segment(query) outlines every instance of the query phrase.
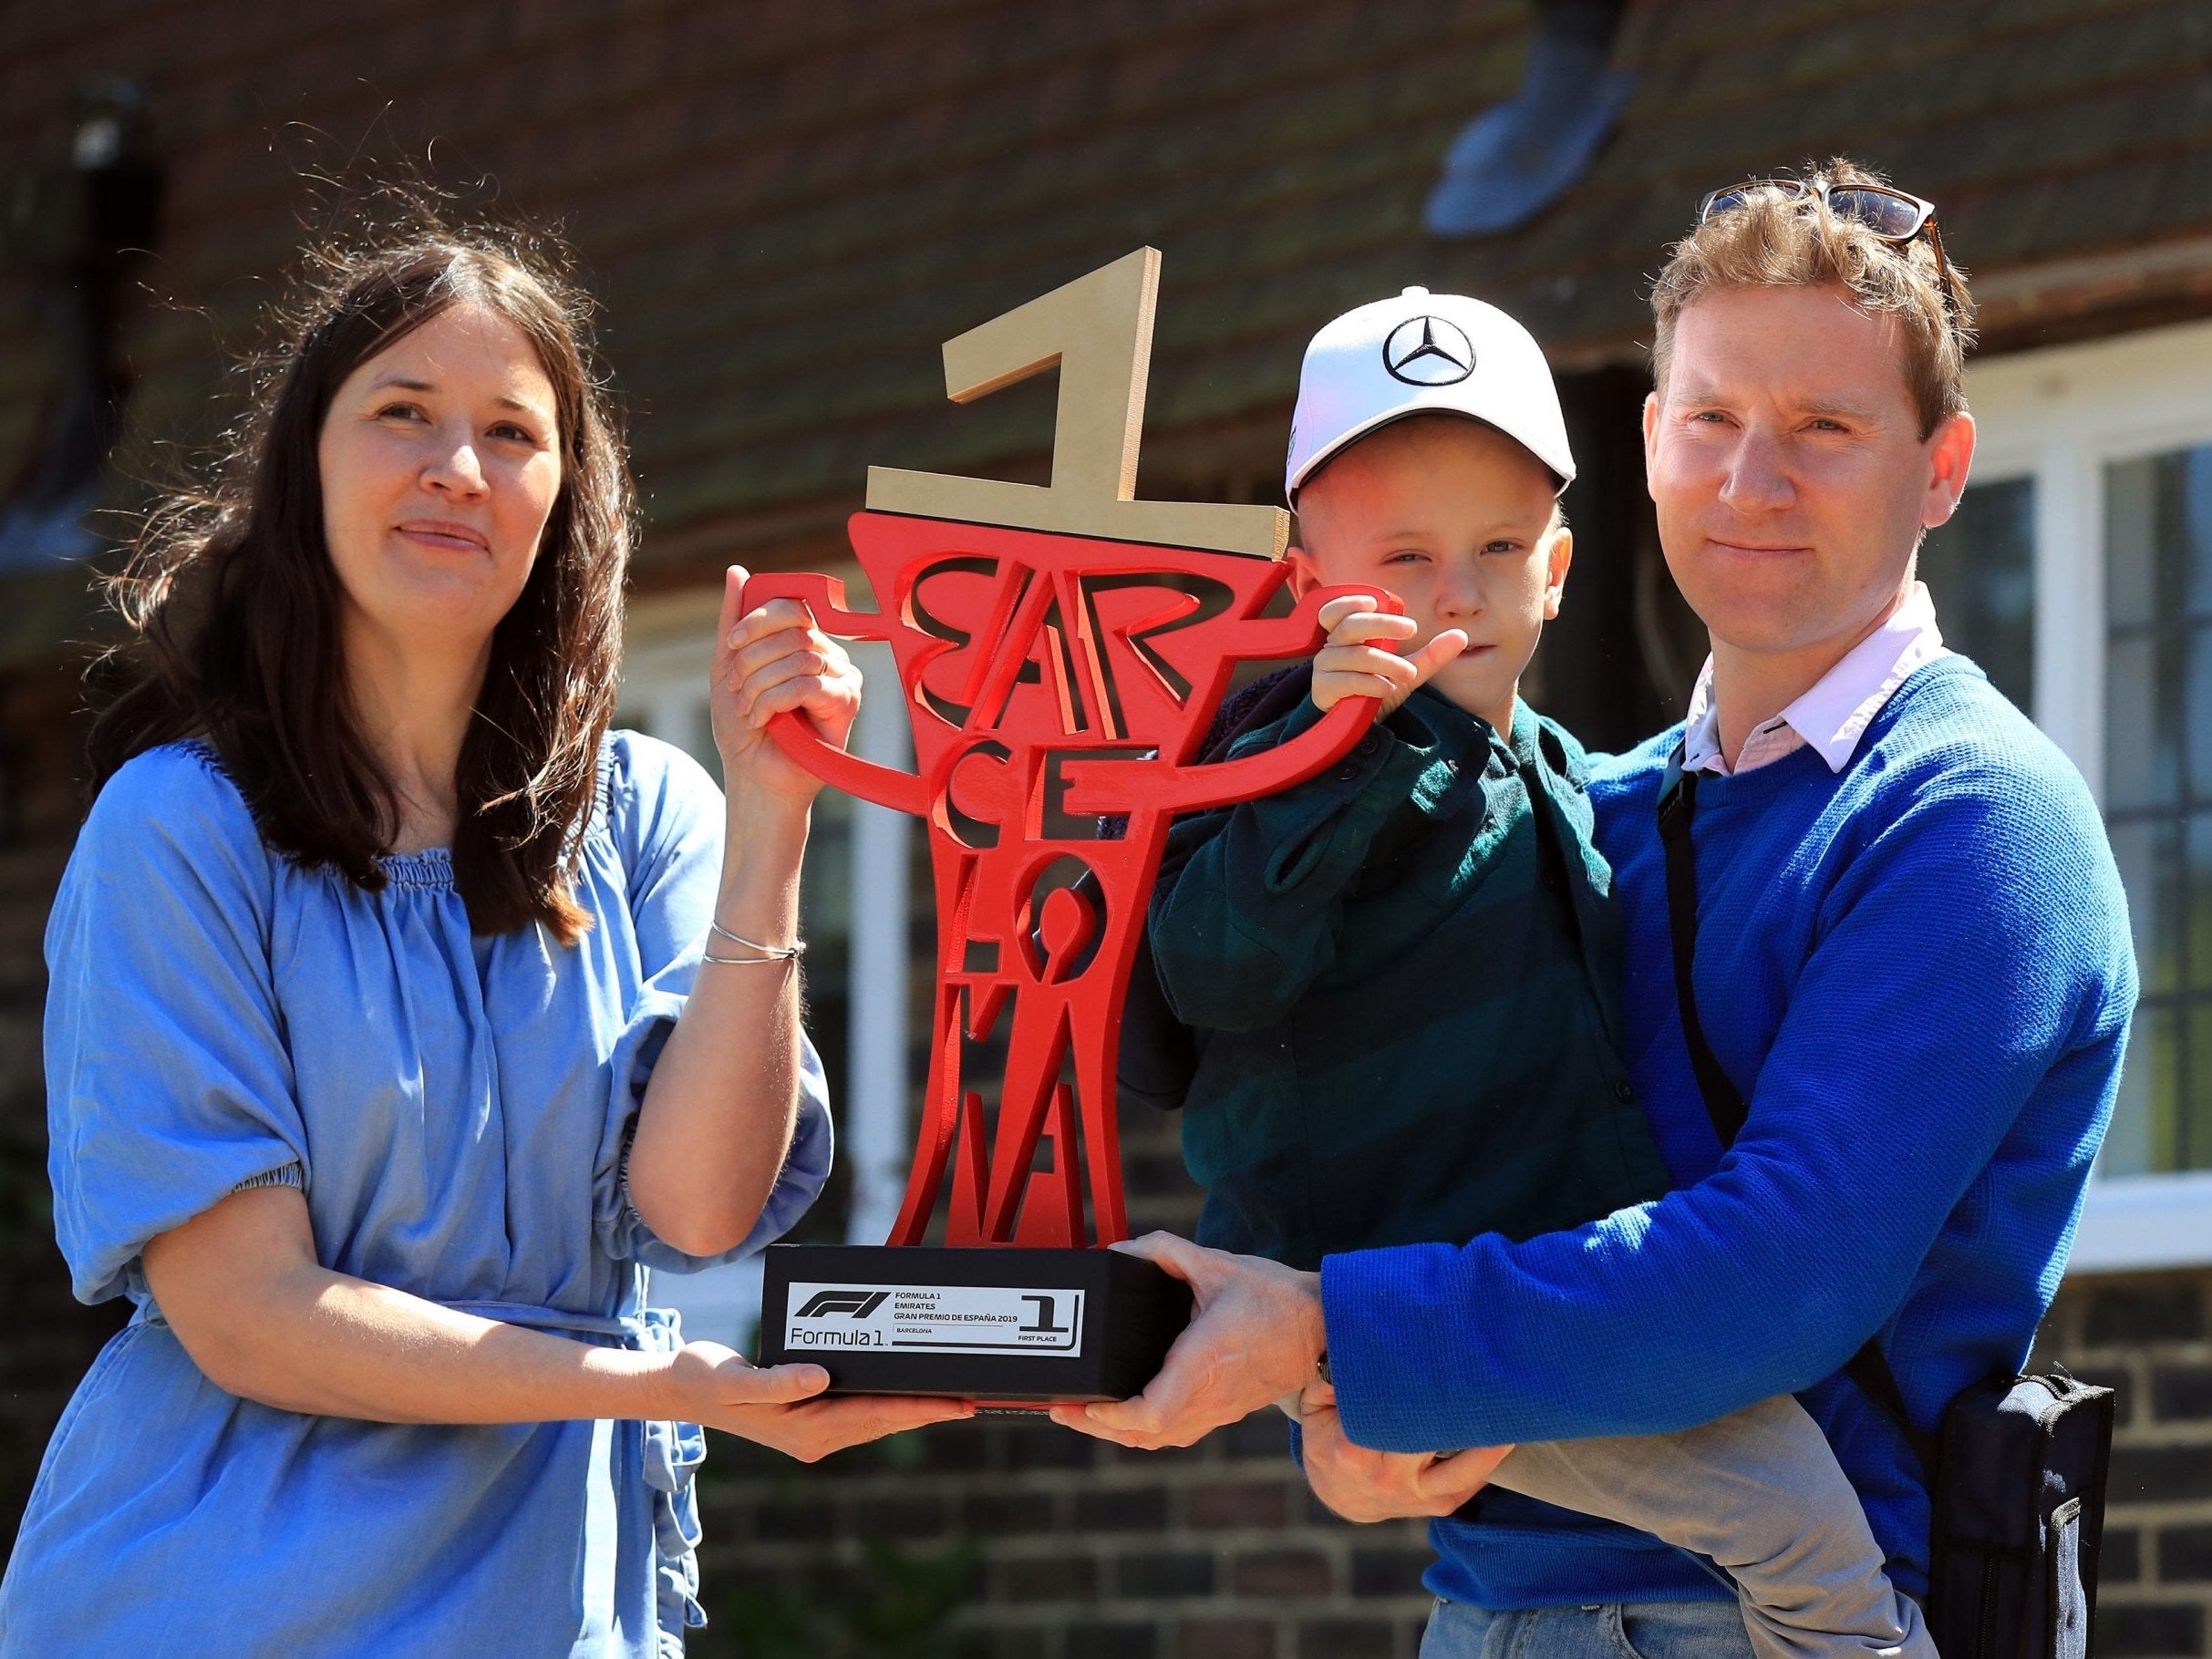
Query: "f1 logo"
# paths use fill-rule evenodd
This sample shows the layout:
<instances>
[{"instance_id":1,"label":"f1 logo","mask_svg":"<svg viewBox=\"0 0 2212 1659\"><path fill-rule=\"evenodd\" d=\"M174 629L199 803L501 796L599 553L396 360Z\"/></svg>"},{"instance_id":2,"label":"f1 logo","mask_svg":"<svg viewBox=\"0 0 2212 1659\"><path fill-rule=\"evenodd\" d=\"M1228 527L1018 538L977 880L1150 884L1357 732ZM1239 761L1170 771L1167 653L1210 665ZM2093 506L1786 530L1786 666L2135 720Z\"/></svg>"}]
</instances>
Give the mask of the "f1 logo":
<instances>
[{"instance_id":1,"label":"f1 logo","mask_svg":"<svg viewBox=\"0 0 2212 1659\"><path fill-rule=\"evenodd\" d=\"M792 1318L824 1318L844 1313L855 1321L864 1319L887 1299L889 1293L885 1291L870 1292L825 1290L816 1293L794 1314Z\"/></svg>"}]
</instances>

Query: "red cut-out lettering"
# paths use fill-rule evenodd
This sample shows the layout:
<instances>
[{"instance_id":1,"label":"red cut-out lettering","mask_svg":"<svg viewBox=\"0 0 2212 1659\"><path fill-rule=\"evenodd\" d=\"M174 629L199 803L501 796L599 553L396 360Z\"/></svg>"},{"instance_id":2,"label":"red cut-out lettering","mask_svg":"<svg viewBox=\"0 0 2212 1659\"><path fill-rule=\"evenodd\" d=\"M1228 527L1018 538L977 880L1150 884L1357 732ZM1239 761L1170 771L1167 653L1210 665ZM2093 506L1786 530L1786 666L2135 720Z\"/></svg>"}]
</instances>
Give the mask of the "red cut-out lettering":
<instances>
[{"instance_id":1,"label":"red cut-out lettering","mask_svg":"<svg viewBox=\"0 0 2212 1659\"><path fill-rule=\"evenodd\" d=\"M1318 608L1344 589L1309 592L1287 618L1264 617L1289 567L1254 557L865 511L850 520L851 541L884 608L852 612L840 582L805 573L757 575L745 587L746 610L780 596L802 600L827 634L889 643L914 729L918 770L912 775L862 760L830 744L795 713L771 722L773 739L814 775L860 798L922 818L928 827L940 928L931 1065L915 1160L890 1243L920 1243L950 1180L946 1243L1108 1244L1128 1236L1113 1088L1118 1032L1131 968L1172 816L1274 792L1309 778L1347 754L1374 718L1373 698L1345 698L1292 743L1229 763L1193 764L1237 662L1305 656L1319 644ZM1005 1015L1008 1047L994 1122L962 1073L964 1042L984 1041ZM1101 837L1101 818L1126 819L1121 838Z\"/></svg>"}]
</instances>

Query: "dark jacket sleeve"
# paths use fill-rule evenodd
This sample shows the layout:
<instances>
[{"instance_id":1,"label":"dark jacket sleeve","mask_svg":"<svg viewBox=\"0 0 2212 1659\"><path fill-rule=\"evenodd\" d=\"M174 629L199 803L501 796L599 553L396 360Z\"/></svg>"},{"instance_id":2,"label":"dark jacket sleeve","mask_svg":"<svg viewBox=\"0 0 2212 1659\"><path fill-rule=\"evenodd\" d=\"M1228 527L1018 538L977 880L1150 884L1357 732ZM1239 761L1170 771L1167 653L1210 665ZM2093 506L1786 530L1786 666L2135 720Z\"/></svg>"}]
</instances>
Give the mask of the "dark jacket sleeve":
<instances>
[{"instance_id":1,"label":"dark jacket sleeve","mask_svg":"<svg viewBox=\"0 0 2212 1659\"><path fill-rule=\"evenodd\" d=\"M1162 989L1147 934L1132 960L1119 1036L1116 1087L1122 1107L1139 1104L1161 1110L1181 1109L1197 1069L1200 1051L1196 1034L1175 1016ZM1310 665L1296 665L1262 677L1232 695L1217 712L1196 757L1198 764L1212 764L1225 757L1236 738L1277 721L1307 696L1310 682ZM1101 819L1101 836L1119 840L1127 832L1125 818Z\"/></svg>"},{"instance_id":2,"label":"dark jacket sleeve","mask_svg":"<svg viewBox=\"0 0 2212 1659\"><path fill-rule=\"evenodd\" d=\"M1267 798L1185 817L1173 826L1149 913L1149 938L1165 1005L1184 1025L1223 1030L1254 1030L1280 1019L1333 960L1343 900L1382 824L1420 795L1432 768L1444 764L1437 737L1419 716L1417 698L1372 728L1351 755L1306 783ZM1234 740L1231 757L1288 742L1320 719L1309 696L1301 696L1286 715Z\"/></svg>"}]
</instances>

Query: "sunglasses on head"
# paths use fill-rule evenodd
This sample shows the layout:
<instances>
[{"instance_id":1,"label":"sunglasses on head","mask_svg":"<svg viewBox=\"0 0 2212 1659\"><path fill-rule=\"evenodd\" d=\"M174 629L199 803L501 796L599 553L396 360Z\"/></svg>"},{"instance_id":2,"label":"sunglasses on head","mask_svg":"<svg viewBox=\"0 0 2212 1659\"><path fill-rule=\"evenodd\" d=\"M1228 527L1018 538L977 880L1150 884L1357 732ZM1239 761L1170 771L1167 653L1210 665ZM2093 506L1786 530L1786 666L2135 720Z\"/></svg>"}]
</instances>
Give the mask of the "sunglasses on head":
<instances>
[{"instance_id":1,"label":"sunglasses on head","mask_svg":"<svg viewBox=\"0 0 2212 1659\"><path fill-rule=\"evenodd\" d=\"M1794 201L1815 196L1835 215L1864 226L1881 240L1901 248L1925 233L1936 259L1947 317L1956 321L1958 306L1951 273L1936 222L1934 203L1887 186L1853 182L1805 181L1783 179L1749 180L1707 193L1699 203L1696 222L1701 225L1715 215L1747 205L1753 192L1772 189Z\"/></svg>"}]
</instances>

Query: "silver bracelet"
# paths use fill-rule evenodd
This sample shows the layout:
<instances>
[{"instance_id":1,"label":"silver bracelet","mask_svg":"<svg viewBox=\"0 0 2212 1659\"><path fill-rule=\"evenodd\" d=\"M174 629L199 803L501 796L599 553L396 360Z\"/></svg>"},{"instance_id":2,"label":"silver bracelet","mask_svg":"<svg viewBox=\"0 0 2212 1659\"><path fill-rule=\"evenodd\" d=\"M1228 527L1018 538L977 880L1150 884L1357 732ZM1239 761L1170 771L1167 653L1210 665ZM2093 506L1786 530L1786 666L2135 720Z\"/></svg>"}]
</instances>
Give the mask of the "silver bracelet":
<instances>
[{"instance_id":1,"label":"silver bracelet","mask_svg":"<svg viewBox=\"0 0 2212 1659\"><path fill-rule=\"evenodd\" d=\"M790 946L772 946L733 933L710 919L709 931L713 934L759 954L749 956L715 955L710 950L702 952L702 961L728 965L754 965L797 961L807 948L804 939L795 940Z\"/></svg>"}]
</instances>

